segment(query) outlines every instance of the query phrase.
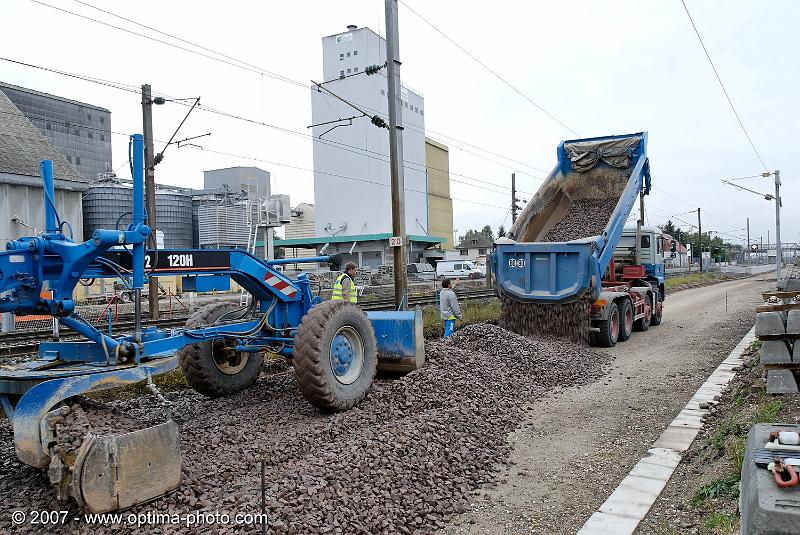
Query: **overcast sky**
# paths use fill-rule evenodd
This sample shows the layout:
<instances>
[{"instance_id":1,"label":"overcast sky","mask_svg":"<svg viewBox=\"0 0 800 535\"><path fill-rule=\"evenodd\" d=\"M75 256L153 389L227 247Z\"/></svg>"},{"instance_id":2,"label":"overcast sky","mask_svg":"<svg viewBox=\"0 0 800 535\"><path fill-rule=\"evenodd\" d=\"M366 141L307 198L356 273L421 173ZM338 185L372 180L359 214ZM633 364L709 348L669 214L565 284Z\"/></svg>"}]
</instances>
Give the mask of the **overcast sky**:
<instances>
[{"instance_id":1,"label":"overcast sky","mask_svg":"<svg viewBox=\"0 0 800 535\"><path fill-rule=\"evenodd\" d=\"M694 224L697 215L681 213L702 207L704 229L740 236L749 216L752 241L774 236L774 203L722 184L720 179L758 174L764 170L734 118L679 0L641 1L493 2L405 0L409 5L582 137L648 130L654 191L648 200L648 223L659 224L672 215ZM24 0L0 0L0 55L6 58L137 86L149 82L155 91L181 98L200 96L203 104L284 129L270 128L201 111L192 114L177 139L212 132L199 142L205 150L171 147L157 170L157 182L200 188L204 169L253 164L272 172L274 193L289 193L293 204L313 201L312 146L306 127L312 122L309 89L222 63ZM516 171L519 190L533 193L555 163L555 148L561 140L577 137L474 62L401 4L400 9L400 46L403 82L424 94L426 128L431 136L451 146L451 171L509 188L511 171ZM763 2L686 0L689 9L752 140L770 170L781 169L783 185L782 239L793 243L800 239L798 139L800 68L797 34L800 3L790 0ZM321 76L321 37L344 31L348 24L370 27L385 36L383 0L260 2L139 1L135 3L87 1L92 4L304 84ZM141 131L140 98L135 94L0 61L0 80L101 106L112 110L112 131L126 134ZM510 225L509 194L453 182L455 228ZM44 0L49 4L188 47L181 43L97 11L76 1ZM187 109L169 103L154 110L155 139L167 140ZM114 167L127 177L127 138L114 135ZM739 183L757 191L772 192L772 179L758 178Z\"/></svg>"}]
</instances>

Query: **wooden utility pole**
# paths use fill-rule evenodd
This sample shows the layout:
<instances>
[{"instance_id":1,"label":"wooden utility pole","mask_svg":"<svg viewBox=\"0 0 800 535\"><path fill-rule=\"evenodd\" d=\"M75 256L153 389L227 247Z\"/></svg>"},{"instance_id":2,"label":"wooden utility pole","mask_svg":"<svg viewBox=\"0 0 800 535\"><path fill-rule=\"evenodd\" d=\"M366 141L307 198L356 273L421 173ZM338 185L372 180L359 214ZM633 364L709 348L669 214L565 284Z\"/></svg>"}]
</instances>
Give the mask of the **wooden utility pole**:
<instances>
[{"instance_id":1,"label":"wooden utility pole","mask_svg":"<svg viewBox=\"0 0 800 535\"><path fill-rule=\"evenodd\" d=\"M385 0L386 43L389 126L392 216L392 236L400 238L400 244L393 247L394 281L395 307L399 310L407 309L406 291L407 287L406 261L407 241L405 226L404 179L401 88L399 50L398 9L397 0Z\"/></svg>"},{"instance_id":2,"label":"wooden utility pole","mask_svg":"<svg viewBox=\"0 0 800 535\"><path fill-rule=\"evenodd\" d=\"M145 146L145 189L147 216L147 223L152 232L153 244L157 249L156 224L156 208L154 172L155 158L153 136L152 108L153 104L150 84L143 84L142 90L143 133ZM150 319L156 321L159 317L158 286L157 277L149 276L149 303Z\"/></svg>"}]
</instances>

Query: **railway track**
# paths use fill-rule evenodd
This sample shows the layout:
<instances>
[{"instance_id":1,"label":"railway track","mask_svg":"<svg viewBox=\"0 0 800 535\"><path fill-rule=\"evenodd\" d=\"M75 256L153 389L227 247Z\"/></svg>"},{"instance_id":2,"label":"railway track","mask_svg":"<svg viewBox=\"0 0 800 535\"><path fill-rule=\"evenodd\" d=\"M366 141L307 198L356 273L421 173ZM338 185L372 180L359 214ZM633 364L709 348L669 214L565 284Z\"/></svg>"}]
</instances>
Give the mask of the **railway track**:
<instances>
[{"instance_id":1,"label":"railway track","mask_svg":"<svg viewBox=\"0 0 800 535\"><path fill-rule=\"evenodd\" d=\"M0 335L0 359L28 355L37 352L39 344L52 339L52 330L37 330L8 333ZM155 321L143 321L143 326L174 327L184 325L187 318L173 318ZM117 334L134 330L134 321L123 321L114 324L114 333ZM81 339L78 335L69 330L61 331L61 340Z\"/></svg>"},{"instance_id":2,"label":"railway track","mask_svg":"<svg viewBox=\"0 0 800 535\"><path fill-rule=\"evenodd\" d=\"M12 357L18 357L32 354L37 352L40 343L50 340L52 336L52 331L48 329L43 329L0 334L0 360ZM162 328L176 327L185 325L187 317L178 317L153 321L143 320L143 326L156 326ZM360 304L364 310L389 310L394 308L394 299L380 299L382 300L365 301ZM458 298L463 301L468 300L490 298L496 296L493 290L487 289L460 293ZM436 295L424 295L422 296L412 296L409 300L410 307L432 305L436 303ZM133 331L134 325L132 317L128 317L112 325L115 334ZM61 340L80 339L72 331L66 330L61 333Z\"/></svg>"}]
</instances>

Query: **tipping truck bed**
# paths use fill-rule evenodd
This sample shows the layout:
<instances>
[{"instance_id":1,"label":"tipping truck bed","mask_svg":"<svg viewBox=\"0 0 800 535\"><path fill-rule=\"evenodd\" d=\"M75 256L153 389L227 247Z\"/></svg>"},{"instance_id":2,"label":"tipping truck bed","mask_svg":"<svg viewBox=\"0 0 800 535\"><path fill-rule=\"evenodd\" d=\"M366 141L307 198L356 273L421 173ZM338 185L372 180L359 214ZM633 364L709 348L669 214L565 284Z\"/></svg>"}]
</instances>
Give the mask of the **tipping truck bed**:
<instances>
[{"instance_id":1,"label":"tipping truck bed","mask_svg":"<svg viewBox=\"0 0 800 535\"><path fill-rule=\"evenodd\" d=\"M588 295L595 299L599 296L602 277L610 264L628 218L641 192L648 193L650 185L649 166L646 153L647 132L563 141L557 148L558 163L512 227L507 236L496 241L492 262L495 284L500 295L520 302L560 304L573 302Z\"/></svg>"}]
</instances>

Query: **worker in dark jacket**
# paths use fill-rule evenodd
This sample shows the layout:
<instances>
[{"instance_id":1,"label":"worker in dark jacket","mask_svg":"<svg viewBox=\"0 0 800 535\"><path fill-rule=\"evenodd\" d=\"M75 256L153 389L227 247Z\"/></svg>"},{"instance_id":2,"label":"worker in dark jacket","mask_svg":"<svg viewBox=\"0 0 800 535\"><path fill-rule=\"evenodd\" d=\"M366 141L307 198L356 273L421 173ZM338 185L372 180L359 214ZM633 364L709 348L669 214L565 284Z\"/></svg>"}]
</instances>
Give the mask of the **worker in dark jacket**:
<instances>
[{"instance_id":1,"label":"worker in dark jacket","mask_svg":"<svg viewBox=\"0 0 800 535\"><path fill-rule=\"evenodd\" d=\"M357 265L352 262L348 262L345 266L344 270L337 278L333 287L332 300L337 301L344 301L353 303L357 303L357 291L355 281L355 277L357 273Z\"/></svg>"},{"instance_id":2,"label":"worker in dark jacket","mask_svg":"<svg viewBox=\"0 0 800 535\"><path fill-rule=\"evenodd\" d=\"M456 319L462 319L462 314L456 294L451 288L451 283L450 279L442 279L442 289L440 293L440 308L441 316L444 321L444 336L448 338L455 330Z\"/></svg>"}]
</instances>

